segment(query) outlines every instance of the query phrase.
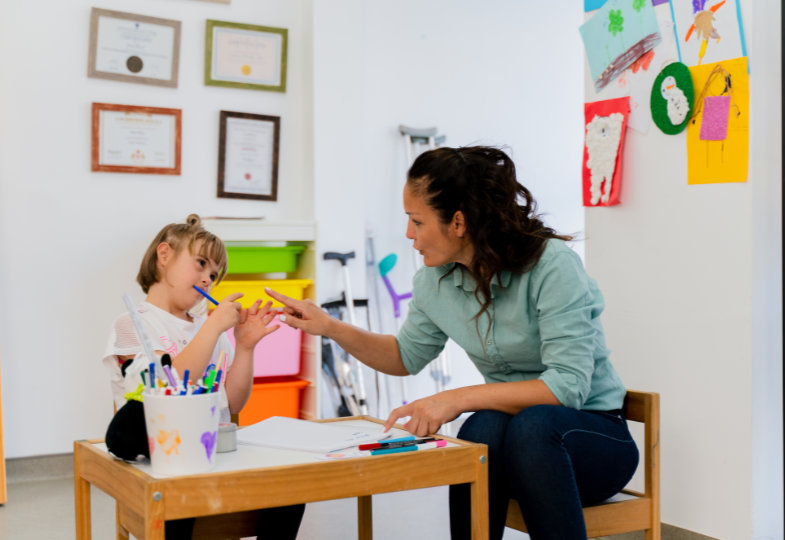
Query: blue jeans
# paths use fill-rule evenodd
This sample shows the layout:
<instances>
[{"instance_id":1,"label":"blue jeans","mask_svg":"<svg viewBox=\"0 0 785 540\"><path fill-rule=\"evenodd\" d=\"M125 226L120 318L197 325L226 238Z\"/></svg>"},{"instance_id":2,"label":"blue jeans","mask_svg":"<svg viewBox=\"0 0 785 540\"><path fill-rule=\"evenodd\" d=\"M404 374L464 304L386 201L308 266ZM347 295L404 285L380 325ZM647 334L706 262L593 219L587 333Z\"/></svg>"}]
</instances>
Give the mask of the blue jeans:
<instances>
[{"instance_id":1,"label":"blue jeans","mask_svg":"<svg viewBox=\"0 0 785 540\"><path fill-rule=\"evenodd\" d=\"M524 409L514 416L493 410L478 411L468 418L458 433L458 438L488 445L489 487L489 519L491 540L502 538L509 498L517 499L532 540L583 540L587 538L581 506L600 502L619 492L628 482L634 473L639 459L637 447L631 436L622 414L582 411L554 405L539 405ZM470 538L470 505L468 484L450 486L450 519L453 540Z\"/></svg>"}]
</instances>

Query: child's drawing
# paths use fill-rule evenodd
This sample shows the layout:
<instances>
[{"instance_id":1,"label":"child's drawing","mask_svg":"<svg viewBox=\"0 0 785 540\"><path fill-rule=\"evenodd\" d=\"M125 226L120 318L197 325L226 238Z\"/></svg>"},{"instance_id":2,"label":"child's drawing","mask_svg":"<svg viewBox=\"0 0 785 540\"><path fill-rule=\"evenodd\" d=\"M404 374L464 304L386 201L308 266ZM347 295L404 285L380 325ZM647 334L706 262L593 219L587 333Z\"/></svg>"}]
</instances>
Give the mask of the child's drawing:
<instances>
[{"instance_id":1,"label":"child's drawing","mask_svg":"<svg viewBox=\"0 0 785 540\"><path fill-rule=\"evenodd\" d=\"M621 157L623 142L629 111L629 97L585 104L585 113L586 127L583 172L583 197L585 206L607 206L620 203Z\"/></svg>"},{"instance_id":2,"label":"child's drawing","mask_svg":"<svg viewBox=\"0 0 785 540\"><path fill-rule=\"evenodd\" d=\"M583 40L593 82L598 92L616 78L642 56L662 40L654 9L650 1L642 0L608 0L580 29Z\"/></svg>"},{"instance_id":3,"label":"child's drawing","mask_svg":"<svg viewBox=\"0 0 785 540\"><path fill-rule=\"evenodd\" d=\"M677 34L681 42L682 60L686 65L691 66L744 56L746 53L740 15L738 0L672 0Z\"/></svg>"}]
</instances>

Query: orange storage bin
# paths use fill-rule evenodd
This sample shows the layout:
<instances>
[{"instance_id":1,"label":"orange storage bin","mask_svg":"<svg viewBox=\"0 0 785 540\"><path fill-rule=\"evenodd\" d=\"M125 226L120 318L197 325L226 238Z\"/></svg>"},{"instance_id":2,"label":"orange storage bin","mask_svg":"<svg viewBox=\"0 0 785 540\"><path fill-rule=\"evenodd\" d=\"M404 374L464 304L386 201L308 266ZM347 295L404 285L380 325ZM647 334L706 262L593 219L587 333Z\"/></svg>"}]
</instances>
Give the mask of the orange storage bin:
<instances>
[{"instance_id":1,"label":"orange storage bin","mask_svg":"<svg viewBox=\"0 0 785 540\"><path fill-rule=\"evenodd\" d=\"M255 379L249 399L239 415L239 426L245 426L253 424L273 416L279 416L295 418L299 417L301 390L311 383L306 380L295 378Z\"/></svg>"}]
</instances>

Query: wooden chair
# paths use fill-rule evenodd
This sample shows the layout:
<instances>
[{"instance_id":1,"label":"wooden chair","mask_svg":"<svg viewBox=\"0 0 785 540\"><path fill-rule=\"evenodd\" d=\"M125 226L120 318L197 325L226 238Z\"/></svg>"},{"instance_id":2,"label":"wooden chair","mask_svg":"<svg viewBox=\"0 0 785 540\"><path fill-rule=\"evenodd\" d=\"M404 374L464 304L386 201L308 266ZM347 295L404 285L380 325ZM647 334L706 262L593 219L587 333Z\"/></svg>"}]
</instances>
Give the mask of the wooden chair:
<instances>
[{"instance_id":1,"label":"wooden chair","mask_svg":"<svg viewBox=\"0 0 785 540\"><path fill-rule=\"evenodd\" d=\"M588 537L592 538L641 530L645 530L645 540L661 540L660 511L659 393L629 391L626 396L624 406L627 420L643 423L644 429L644 438L643 461L644 493L626 489L620 494L602 503L584 508L584 515ZM506 526L524 532L528 532L518 504L513 498L509 504Z\"/></svg>"}]
</instances>

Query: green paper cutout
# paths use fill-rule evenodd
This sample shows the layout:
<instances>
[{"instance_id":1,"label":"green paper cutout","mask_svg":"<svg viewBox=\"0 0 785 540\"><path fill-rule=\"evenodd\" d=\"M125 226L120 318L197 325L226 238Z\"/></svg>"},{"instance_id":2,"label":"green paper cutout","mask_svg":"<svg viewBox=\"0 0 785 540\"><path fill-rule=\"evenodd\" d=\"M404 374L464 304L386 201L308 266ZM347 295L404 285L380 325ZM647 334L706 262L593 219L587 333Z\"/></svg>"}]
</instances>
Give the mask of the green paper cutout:
<instances>
[{"instance_id":1,"label":"green paper cutout","mask_svg":"<svg viewBox=\"0 0 785 540\"><path fill-rule=\"evenodd\" d=\"M684 63L674 62L665 66L655 79L652 87L650 101L652 120L663 133L673 135L680 133L685 129L691 116L694 102L694 89L689 69ZM669 99L673 101L670 107L687 107L686 113L683 120L677 124L673 123L668 112ZM668 99L663 94L664 90L662 86L663 82L668 77L673 77L676 89L670 90Z\"/></svg>"}]
</instances>

